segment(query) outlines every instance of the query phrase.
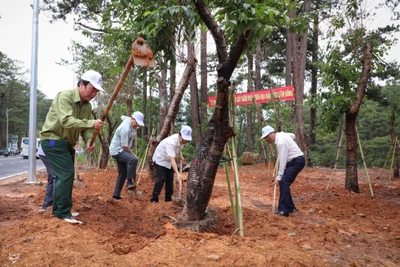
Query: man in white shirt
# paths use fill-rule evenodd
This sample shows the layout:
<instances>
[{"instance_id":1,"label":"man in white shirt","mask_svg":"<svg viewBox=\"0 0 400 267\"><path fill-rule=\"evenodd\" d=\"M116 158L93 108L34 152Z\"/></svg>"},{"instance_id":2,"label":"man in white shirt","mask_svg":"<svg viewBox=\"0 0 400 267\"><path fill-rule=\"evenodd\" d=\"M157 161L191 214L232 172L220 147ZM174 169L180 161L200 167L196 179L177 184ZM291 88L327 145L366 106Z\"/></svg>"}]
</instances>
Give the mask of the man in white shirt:
<instances>
[{"instance_id":1,"label":"man in white shirt","mask_svg":"<svg viewBox=\"0 0 400 267\"><path fill-rule=\"evenodd\" d=\"M290 190L290 186L295 180L298 174L305 166L305 161L304 154L297 145L294 140L295 136L293 133L288 133L282 132L276 133L274 129L270 126L265 126L262 130L262 135L261 139L265 139L269 144L275 143L278 154L278 163L279 165L278 174L275 180L275 184L279 186L280 192L278 211L278 216L289 216L289 213L297 212L298 211L293 202Z\"/></svg>"},{"instance_id":2,"label":"man in white shirt","mask_svg":"<svg viewBox=\"0 0 400 267\"><path fill-rule=\"evenodd\" d=\"M159 202L158 198L165 182L165 202L169 202L172 201L173 187L173 183L174 173L176 174L179 180L182 179L181 174L179 173L176 161L176 157L179 156L179 159L183 161L183 157L181 152L183 148L186 143L192 140L191 135L192 131L191 127L187 126L183 126L179 134L175 134L168 137L161 141L158 145L156 149L152 159L155 164L156 172L157 177L155 182L153 191L151 201L155 203Z\"/></svg>"},{"instance_id":3,"label":"man in white shirt","mask_svg":"<svg viewBox=\"0 0 400 267\"><path fill-rule=\"evenodd\" d=\"M144 115L140 112L136 110L131 117L123 116L120 118L123 120L117 129L114 135L110 145L110 155L117 161L118 169L118 176L113 194L113 198L118 200L122 199L120 195L122 189L126 179L128 179L127 189L132 189L133 191L136 187L136 169L138 160L136 155L132 151L131 149L135 134L135 132L140 126L144 126Z\"/></svg>"}]
</instances>

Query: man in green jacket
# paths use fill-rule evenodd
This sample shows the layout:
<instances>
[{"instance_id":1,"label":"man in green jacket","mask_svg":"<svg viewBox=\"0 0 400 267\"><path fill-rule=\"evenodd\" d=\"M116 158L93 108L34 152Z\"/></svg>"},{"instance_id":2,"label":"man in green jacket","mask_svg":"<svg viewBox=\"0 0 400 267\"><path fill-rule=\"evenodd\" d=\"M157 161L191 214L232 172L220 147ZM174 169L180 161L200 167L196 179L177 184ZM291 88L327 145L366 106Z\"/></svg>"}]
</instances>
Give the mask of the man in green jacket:
<instances>
[{"instance_id":1,"label":"man in green jacket","mask_svg":"<svg viewBox=\"0 0 400 267\"><path fill-rule=\"evenodd\" d=\"M101 120L93 120L91 114L92 110L92 106L89 101L95 97L99 91L103 91L102 84L102 79L101 74L93 70L89 70L83 74L78 84L78 88L59 92L53 101L49 110L40 135L42 148L47 157L50 162L52 168L57 177L53 201L53 215L58 218L73 224L82 223L74 218L71 213L72 203L72 191L74 176L74 163L75 151L74 147L79 139L79 135L82 135L84 143L86 144L89 152L94 151L95 145L89 145L93 133L92 129L101 129L105 123Z\"/></svg>"}]
</instances>

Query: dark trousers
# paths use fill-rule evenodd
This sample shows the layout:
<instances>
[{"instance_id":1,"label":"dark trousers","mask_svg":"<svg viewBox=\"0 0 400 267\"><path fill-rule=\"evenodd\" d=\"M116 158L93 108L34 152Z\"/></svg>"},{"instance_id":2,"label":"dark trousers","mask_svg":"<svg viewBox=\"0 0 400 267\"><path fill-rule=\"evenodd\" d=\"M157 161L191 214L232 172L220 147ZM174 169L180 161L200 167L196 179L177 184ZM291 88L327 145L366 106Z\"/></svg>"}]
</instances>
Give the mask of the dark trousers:
<instances>
[{"instance_id":1,"label":"dark trousers","mask_svg":"<svg viewBox=\"0 0 400 267\"><path fill-rule=\"evenodd\" d=\"M42 140L41 142L42 148L51 165L52 168L57 178L56 181L53 202L53 210L52 212L55 217L62 219L67 217L71 217L72 199L72 192L74 176L74 163L75 149L67 142L63 140Z\"/></svg>"},{"instance_id":2,"label":"dark trousers","mask_svg":"<svg viewBox=\"0 0 400 267\"><path fill-rule=\"evenodd\" d=\"M286 168L283 175L279 185L280 193L278 209L279 212L288 212L296 208L293 201L291 194L290 187L295 180L299 172L304 168L305 164L305 160L304 156L300 156L302 157L298 157L287 163Z\"/></svg>"},{"instance_id":3,"label":"dark trousers","mask_svg":"<svg viewBox=\"0 0 400 267\"><path fill-rule=\"evenodd\" d=\"M53 171L50 163L46 156L39 155L39 157L45 165L48 178L48 182L47 183L45 196L42 208L45 209L53 204L53 199L55 190L56 176Z\"/></svg>"},{"instance_id":4,"label":"dark trousers","mask_svg":"<svg viewBox=\"0 0 400 267\"><path fill-rule=\"evenodd\" d=\"M126 179L128 178L128 185L133 183L133 181L136 182L136 171L138 159L133 155L125 151L123 151L118 154L113 156L113 158L117 161L118 171L118 176L116 184L114 191L113 196L120 196L120 193L122 189Z\"/></svg>"},{"instance_id":5,"label":"dark trousers","mask_svg":"<svg viewBox=\"0 0 400 267\"><path fill-rule=\"evenodd\" d=\"M157 201L158 203L158 198L160 194L164 184L165 182L165 201L172 201L173 187L174 172L172 168L169 169L164 167L157 164L155 164L156 172L157 177L155 182L152 196L151 201Z\"/></svg>"}]
</instances>

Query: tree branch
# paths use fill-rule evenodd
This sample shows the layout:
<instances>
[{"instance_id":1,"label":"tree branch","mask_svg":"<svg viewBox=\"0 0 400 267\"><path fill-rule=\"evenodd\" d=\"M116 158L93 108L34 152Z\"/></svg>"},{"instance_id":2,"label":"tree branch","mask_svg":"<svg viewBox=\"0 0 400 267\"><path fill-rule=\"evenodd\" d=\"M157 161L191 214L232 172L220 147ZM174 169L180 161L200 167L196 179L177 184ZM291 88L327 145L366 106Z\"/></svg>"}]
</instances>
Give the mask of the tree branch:
<instances>
[{"instance_id":1,"label":"tree branch","mask_svg":"<svg viewBox=\"0 0 400 267\"><path fill-rule=\"evenodd\" d=\"M213 17L210 11L203 1L201 0L193 0L193 1L200 16L210 31L215 41L216 45L219 62L225 62L228 58L228 56L224 34L222 30L218 30L218 26Z\"/></svg>"},{"instance_id":2,"label":"tree branch","mask_svg":"<svg viewBox=\"0 0 400 267\"><path fill-rule=\"evenodd\" d=\"M79 22L76 22L76 24L84 28L89 30L103 33L107 33L107 31L103 29L94 28L83 24Z\"/></svg>"},{"instance_id":3,"label":"tree branch","mask_svg":"<svg viewBox=\"0 0 400 267\"><path fill-rule=\"evenodd\" d=\"M355 100L354 101L350 107L349 112L353 114L355 114L358 112L364 96L368 80L369 80L372 66L372 47L371 43L366 43L364 46L364 57L362 71L360 76L360 80L357 88Z\"/></svg>"}]
</instances>

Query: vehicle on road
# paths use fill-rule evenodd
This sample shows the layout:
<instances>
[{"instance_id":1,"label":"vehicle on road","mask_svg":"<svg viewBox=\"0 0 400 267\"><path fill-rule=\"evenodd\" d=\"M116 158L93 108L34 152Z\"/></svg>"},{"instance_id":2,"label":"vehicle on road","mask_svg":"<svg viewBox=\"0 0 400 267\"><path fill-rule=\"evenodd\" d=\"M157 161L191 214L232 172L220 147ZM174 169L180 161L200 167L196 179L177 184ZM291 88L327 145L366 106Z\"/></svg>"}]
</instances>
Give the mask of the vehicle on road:
<instances>
[{"instance_id":1,"label":"vehicle on road","mask_svg":"<svg viewBox=\"0 0 400 267\"><path fill-rule=\"evenodd\" d=\"M0 155L7 157L9 156L10 152L7 148L3 147L5 148L0 149Z\"/></svg>"},{"instance_id":2,"label":"vehicle on road","mask_svg":"<svg viewBox=\"0 0 400 267\"><path fill-rule=\"evenodd\" d=\"M29 138L27 137L22 137L21 142L21 155L24 159L28 159L29 151ZM36 138L36 156L37 160L39 158L38 151L39 144L40 140L39 138Z\"/></svg>"}]
</instances>

